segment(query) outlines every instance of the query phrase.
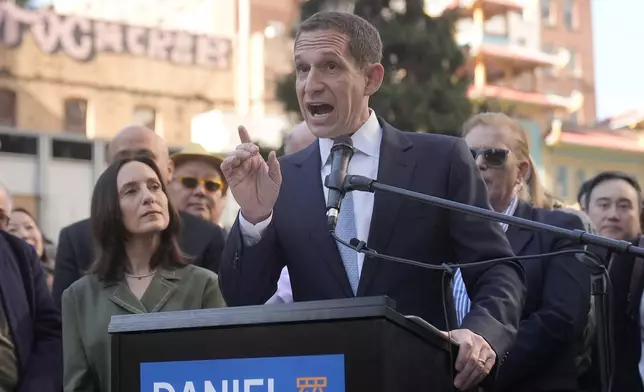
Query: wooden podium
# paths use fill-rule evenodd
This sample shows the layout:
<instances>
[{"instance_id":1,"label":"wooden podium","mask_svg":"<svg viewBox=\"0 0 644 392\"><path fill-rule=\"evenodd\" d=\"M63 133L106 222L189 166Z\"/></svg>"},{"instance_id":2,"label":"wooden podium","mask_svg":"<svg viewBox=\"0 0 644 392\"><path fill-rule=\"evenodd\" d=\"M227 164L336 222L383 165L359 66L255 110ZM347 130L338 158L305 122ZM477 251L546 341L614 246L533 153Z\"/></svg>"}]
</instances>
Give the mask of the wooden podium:
<instances>
[{"instance_id":1,"label":"wooden podium","mask_svg":"<svg viewBox=\"0 0 644 392\"><path fill-rule=\"evenodd\" d=\"M182 392L186 390L198 392L372 392L453 391L453 367L458 347L440 334L435 328L421 320L396 313L394 301L386 297L362 298L189 311L144 314L112 317L109 329L112 341L112 392Z\"/></svg>"}]
</instances>

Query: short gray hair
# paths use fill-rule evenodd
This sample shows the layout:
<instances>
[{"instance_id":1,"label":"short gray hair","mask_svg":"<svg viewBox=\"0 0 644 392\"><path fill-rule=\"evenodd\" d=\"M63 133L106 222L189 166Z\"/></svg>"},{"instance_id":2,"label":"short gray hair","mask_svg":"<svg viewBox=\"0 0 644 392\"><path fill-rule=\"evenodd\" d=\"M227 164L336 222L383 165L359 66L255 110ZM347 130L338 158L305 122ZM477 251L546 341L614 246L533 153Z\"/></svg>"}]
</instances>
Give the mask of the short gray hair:
<instances>
[{"instance_id":1,"label":"short gray hair","mask_svg":"<svg viewBox=\"0 0 644 392\"><path fill-rule=\"evenodd\" d=\"M295 39L296 43L302 33L323 30L332 30L344 34L348 37L349 41L348 45L349 51L355 62L361 68L365 68L370 65L381 62L383 54L383 44L378 30L371 23L359 16L349 13L334 11L325 11L316 13L304 21L298 28Z\"/></svg>"}]
</instances>

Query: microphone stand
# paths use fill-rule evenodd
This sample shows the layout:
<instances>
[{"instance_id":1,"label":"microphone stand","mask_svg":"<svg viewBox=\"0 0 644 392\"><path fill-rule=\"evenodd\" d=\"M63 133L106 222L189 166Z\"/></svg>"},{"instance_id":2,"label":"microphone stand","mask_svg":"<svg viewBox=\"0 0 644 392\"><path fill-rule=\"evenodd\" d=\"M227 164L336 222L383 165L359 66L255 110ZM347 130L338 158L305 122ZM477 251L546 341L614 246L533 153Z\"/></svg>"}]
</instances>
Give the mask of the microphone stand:
<instances>
[{"instance_id":1,"label":"microphone stand","mask_svg":"<svg viewBox=\"0 0 644 392\"><path fill-rule=\"evenodd\" d=\"M637 247L627 241L616 240L599 236L578 229L571 230L504 214L482 208L427 195L380 183L367 177L355 175L346 175L344 182L344 191L361 191L373 193L379 191L395 194L435 206L516 226L535 231L545 232L560 238L568 239L579 244L596 246L607 249L612 253L628 253L637 256L644 257L644 248ZM598 263L588 256L582 254L576 258L591 268L591 281L592 294L595 298L595 315L597 323L597 332L598 354L602 392L609 392L610 378L612 368L609 331L609 321L606 316L607 306L607 294L606 269L602 263Z\"/></svg>"}]
</instances>

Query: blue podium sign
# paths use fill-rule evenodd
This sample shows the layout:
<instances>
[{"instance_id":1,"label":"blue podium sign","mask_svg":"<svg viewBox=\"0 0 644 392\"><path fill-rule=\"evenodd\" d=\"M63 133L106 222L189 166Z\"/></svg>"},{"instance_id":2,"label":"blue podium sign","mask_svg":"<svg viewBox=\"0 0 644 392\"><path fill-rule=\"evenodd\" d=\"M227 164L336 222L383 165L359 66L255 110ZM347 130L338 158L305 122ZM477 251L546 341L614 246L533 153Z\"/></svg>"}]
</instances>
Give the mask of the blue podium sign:
<instances>
[{"instance_id":1,"label":"blue podium sign","mask_svg":"<svg viewBox=\"0 0 644 392\"><path fill-rule=\"evenodd\" d=\"M141 363L140 368L141 392L345 392L345 367L343 355L318 355L312 356L231 359L192 361Z\"/></svg>"}]
</instances>

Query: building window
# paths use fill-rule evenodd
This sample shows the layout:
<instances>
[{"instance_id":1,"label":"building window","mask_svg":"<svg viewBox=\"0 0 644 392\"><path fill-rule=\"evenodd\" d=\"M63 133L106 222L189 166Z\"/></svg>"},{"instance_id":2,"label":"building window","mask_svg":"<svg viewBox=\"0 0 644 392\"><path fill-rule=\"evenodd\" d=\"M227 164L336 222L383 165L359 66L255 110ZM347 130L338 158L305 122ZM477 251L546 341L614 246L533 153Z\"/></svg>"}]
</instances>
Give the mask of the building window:
<instances>
[{"instance_id":1,"label":"building window","mask_svg":"<svg viewBox=\"0 0 644 392\"><path fill-rule=\"evenodd\" d=\"M29 136L5 134L0 134L0 152L5 153L32 155L38 155L38 138L34 136Z\"/></svg>"},{"instance_id":2,"label":"building window","mask_svg":"<svg viewBox=\"0 0 644 392\"><path fill-rule=\"evenodd\" d=\"M557 167L556 180L556 185L555 183L556 191L556 196L564 198L568 197L568 184L567 171L567 167L563 166Z\"/></svg>"},{"instance_id":3,"label":"building window","mask_svg":"<svg viewBox=\"0 0 644 392\"><path fill-rule=\"evenodd\" d=\"M16 95L14 91L4 89L0 89L0 126L15 127L16 125Z\"/></svg>"},{"instance_id":4,"label":"building window","mask_svg":"<svg viewBox=\"0 0 644 392\"><path fill-rule=\"evenodd\" d=\"M571 113L568 119L568 123L574 125L578 125L579 123L578 115L577 112L573 112L575 113Z\"/></svg>"},{"instance_id":5,"label":"building window","mask_svg":"<svg viewBox=\"0 0 644 392\"><path fill-rule=\"evenodd\" d=\"M87 100L81 99L66 99L64 106L64 130L70 132L84 134L86 134L87 126L87 107L88 105Z\"/></svg>"},{"instance_id":6,"label":"building window","mask_svg":"<svg viewBox=\"0 0 644 392\"><path fill-rule=\"evenodd\" d=\"M153 108L144 106L139 106L135 108L133 116L133 123L144 126L152 130L156 131L156 112Z\"/></svg>"},{"instance_id":7,"label":"building window","mask_svg":"<svg viewBox=\"0 0 644 392\"><path fill-rule=\"evenodd\" d=\"M586 173L584 170L579 169L577 172L576 177L577 175L577 185L580 187L586 180Z\"/></svg>"},{"instance_id":8,"label":"building window","mask_svg":"<svg viewBox=\"0 0 644 392\"><path fill-rule=\"evenodd\" d=\"M577 66L577 54L575 48L569 46L568 50L570 55L570 59L568 64L568 68L572 73L576 72Z\"/></svg>"},{"instance_id":9,"label":"building window","mask_svg":"<svg viewBox=\"0 0 644 392\"><path fill-rule=\"evenodd\" d=\"M564 5L564 23L567 29L572 31L574 27L575 29L575 7L574 0L565 0Z\"/></svg>"},{"instance_id":10,"label":"building window","mask_svg":"<svg viewBox=\"0 0 644 392\"><path fill-rule=\"evenodd\" d=\"M541 0L541 16L542 22L546 25L554 25L556 20L555 17L554 12L554 8L552 2L549 0Z\"/></svg>"},{"instance_id":11,"label":"building window","mask_svg":"<svg viewBox=\"0 0 644 392\"><path fill-rule=\"evenodd\" d=\"M52 156L55 158L61 158L77 160L91 161L93 156L92 143L88 142L83 142L64 140L52 139Z\"/></svg>"}]
</instances>

